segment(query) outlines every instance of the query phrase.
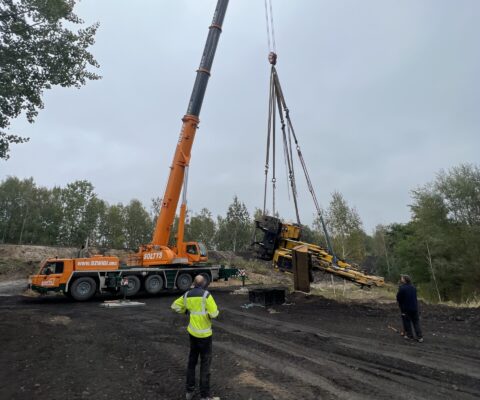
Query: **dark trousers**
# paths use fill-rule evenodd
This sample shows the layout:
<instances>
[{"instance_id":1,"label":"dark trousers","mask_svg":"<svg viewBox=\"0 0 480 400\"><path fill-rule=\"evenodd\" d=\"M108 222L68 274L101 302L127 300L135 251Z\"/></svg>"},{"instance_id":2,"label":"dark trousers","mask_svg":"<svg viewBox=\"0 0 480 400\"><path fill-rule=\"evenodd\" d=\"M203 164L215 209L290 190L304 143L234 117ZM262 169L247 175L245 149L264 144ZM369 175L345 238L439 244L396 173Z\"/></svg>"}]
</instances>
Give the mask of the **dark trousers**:
<instances>
[{"instance_id":1,"label":"dark trousers","mask_svg":"<svg viewBox=\"0 0 480 400\"><path fill-rule=\"evenodd\" d=\"M402 320L405 333L407 337L413 338L412 324L417 338L423 338L419 320L419 315L418 311L406 311L402 313Z\"/></svg>"},{"instance_id":2,"label":"dark trousers","mask_svg":"<svg viewBox=\"0 0 480 400\"><path fill-rule=\"evenodd\" d=\"M209 397L210 393L210 368L212 353L212 336L205 338L197 338L189 334L190 340L190 350L187 373L187 379L186 388L187 392L193 392L195 388L195 370L199 355L201 359L200 368L200 393L201 397Z\"/></svg>"}]
</instances>

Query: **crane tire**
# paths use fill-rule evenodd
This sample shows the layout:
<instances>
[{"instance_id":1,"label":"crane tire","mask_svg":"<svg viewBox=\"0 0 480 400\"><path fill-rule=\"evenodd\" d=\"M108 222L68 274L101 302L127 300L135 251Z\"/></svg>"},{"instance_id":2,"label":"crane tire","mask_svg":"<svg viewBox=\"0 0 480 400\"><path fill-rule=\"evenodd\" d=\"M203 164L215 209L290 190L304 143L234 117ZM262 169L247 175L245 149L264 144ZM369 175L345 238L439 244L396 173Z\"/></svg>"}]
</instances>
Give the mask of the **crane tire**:
<instances>
[{"instance_id":1,"label":"crane tire","mask_svg":"<svg viewBox=\"0 0 480 400\"><path fill-rule=\"evenodd\" d=\"M190 274L186 273L182 273L177 277L176 284L177 288L182 291L187 291L191 286L192 282L192 278Z\"/></svg>"},{"instance_id":2,"label":"crane tire","mask_svg":"<svg viewBox=\"0 0 480 400\"><path fill-rule=\"evenodd\" d=\"M149 275L146 279L144 284L146 292L150 294L156 294L160 292L163 288L164 284L163 279L160 275L155 274L153 275Z\"/></svg>"},{"instance_id":3,"label":"crane tire","mask_svg":"<svg viewBox=\"0 0 480 400\"><path fill-rule=\"evenodd\" d=\"M70 291L71 297L77 301L84 301L88 300L93 297L97 289L97 285L94 279L90 277L79 277L71 284Z\"/></svg>"},{"instance_id":4,"label":"crane tire","mask_svg":"<svg viewBox=\"0 0 480 400\"><path fill-rule=\"evenodd\" d=\"M129 275L124 277L128 279L127 293L125 294L128 296L133 296L137 294L140 290L141 286L141 282L139 278L137 276L133 275Z\"/></svg>"}]
</instances>

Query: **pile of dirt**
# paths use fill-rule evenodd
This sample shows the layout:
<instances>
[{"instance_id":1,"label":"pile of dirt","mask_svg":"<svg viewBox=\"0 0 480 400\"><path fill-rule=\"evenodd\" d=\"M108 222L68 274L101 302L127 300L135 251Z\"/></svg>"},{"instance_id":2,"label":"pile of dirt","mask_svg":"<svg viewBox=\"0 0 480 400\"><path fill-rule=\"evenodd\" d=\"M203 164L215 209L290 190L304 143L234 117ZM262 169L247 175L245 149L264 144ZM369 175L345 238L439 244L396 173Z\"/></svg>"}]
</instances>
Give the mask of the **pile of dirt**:
<instances>
[{"instance_id":1,"label":"pile of dirt","mask_svg":"<svg viewBox=\"0 0 480 400\"><path fill-rule=\"evenodd\" d=\"M0 280L25 278L34 273L38 268L41 261L47 258L70 258L79 256L79 249L71 247L40 246L30 245L20 245L0 244ZM121 259L125 259L128 252L124 250L103 250L95 248L91 248L89 253L96 254L115 255Z\"/></svg>"},{"instance_id":2,"label":"pile of dirt","mask_svg":"<svg viewBox=\"0 0 480 400\"><path fill-rule=\"evenodd\" d=\"M65 258L75 256L78 252L77 248L47 246L21 245L2 244L0 247L0 260L8 259L26 262L39 262L45 258L54 257Z\"/></svg>"},{"instance_id":3,"label":"pile of dirt","mask_svg":"<svg viewBox=\"0 0 480 400\"><path fill-rule=\"evenodd\" d=\"M14 245L2 244L0 247L0 280L23 278L27 277L37 269L39 264L43 259L51 257L71 257L77 249L70 248L42 246L20 245Z\"/></svg>"}]
</instances>

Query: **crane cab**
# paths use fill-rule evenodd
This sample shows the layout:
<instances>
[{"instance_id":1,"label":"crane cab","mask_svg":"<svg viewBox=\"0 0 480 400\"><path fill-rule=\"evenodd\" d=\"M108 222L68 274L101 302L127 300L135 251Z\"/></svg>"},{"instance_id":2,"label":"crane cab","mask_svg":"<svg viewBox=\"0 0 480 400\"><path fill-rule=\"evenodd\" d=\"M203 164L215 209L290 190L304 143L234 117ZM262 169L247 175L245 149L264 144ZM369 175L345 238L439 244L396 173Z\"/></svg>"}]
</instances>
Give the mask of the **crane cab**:
<instances>
[{"instance_id":1,"label":"crane cab","mask_svg":"<svg viewBox=\"0 0 480 400\"><path fill-rule=\"evenodd\" d=\"M73 269L73 264L72 260L66 259L48 259L41 263L38 273L30 277L32 287L38 288L41 293L45 293L50 290L63 289Z\"/></svg>"},{"instance_id":2,"label":"crane cab","mask_svg":"<svg viewBox=\"0 0 480 400\"><path fill-rule=\"evenodd\" d=\"M184 242L176 244L179 246L173 250L181 257L187 258L189 264L192 264L206 262L208 259L208 255L206 245L200 242Z\"/></svg>"}]
</instances>

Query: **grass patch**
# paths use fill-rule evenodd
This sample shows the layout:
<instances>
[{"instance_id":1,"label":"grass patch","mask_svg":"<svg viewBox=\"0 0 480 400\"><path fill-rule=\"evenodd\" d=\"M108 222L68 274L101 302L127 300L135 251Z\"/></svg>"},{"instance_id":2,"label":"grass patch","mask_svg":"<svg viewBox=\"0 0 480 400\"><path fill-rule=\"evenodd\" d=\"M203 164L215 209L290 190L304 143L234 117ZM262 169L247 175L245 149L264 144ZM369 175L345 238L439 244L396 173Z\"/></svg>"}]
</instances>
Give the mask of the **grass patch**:
<instances>
[{"instance_id":1,"label":"grass patch","mask_svg":"<svg viewBox=\"0 0 480 400\"><path fill-rule=\"evenodd\" d=\"M396 288L393 286L388 284L382 287L373 287L370 289L362 288L352 283L342 281L334 280L334 283L326 281L311 284L311 293L315 295L320 295L327 298L342 302L356 301L361 302L391 303L396 301Z\"/></svg>"},{"instance_id":2,"label":"grass patch","mask_svg":"<svg viewBox=\"0 0 480 400\"><path fill-rule=\"evenodd\" d=\"M263 261L254 259L246 259L235 257L231 262L234 267L241 269L245 269L247 273L253 273L263 275L269 275L273 269L270 262Z\"/></svg>"}]
</instances>

